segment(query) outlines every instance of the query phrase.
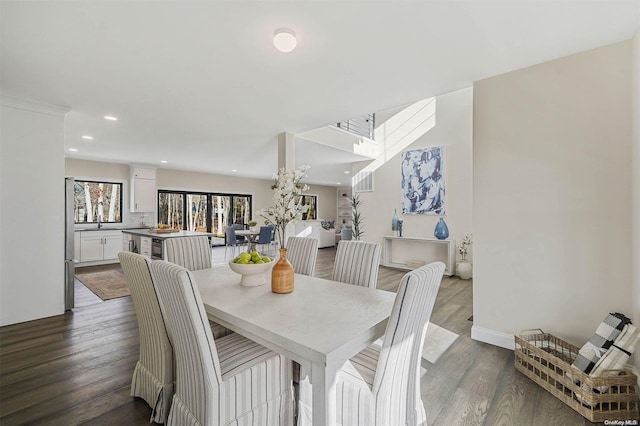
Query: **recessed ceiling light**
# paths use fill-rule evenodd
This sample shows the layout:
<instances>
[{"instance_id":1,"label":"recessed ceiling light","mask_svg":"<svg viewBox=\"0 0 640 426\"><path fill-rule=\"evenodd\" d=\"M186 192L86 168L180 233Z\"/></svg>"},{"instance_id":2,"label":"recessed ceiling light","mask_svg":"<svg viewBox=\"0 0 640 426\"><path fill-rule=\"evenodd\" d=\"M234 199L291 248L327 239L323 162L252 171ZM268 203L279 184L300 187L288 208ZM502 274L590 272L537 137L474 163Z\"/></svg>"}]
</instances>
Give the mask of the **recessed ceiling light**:
<instances>
[{"instance_id":1,"label":"recessed ceiling light","mask_svg":"<svg viewBox=\"0 0 640 426\"><path fill-rule=\"evenodd\" d=\"M114 116L110 116L106 115L108 116L104 116L105 119L111 121L117 121L118 119L118 118Z\"/></svg>"},{"instance_id":2,"label":"recessed ceiling light","mask_svg":"<svg viewBox=\"0 0 640 426\"><path fill-rule=\"evenodd\" d=\"M81 139L92 140L95 139L91 136L87 135L83 135L82 137L83 138Z\"/></svg>"},{"instance_id":3,"label":"recessed ceiling light","mask_svg":"<svg viewBox=\"0 0 640 426\"><path fill-rule=\"evenodd\" d=\"M286 53L290 52L296 48L297 42L296 36L294 31L290 29L286 28L280 28L274 31L273 42L276 49L282 52Z\"/></svg>"},{"instance_id":4,"label":"recessed ceiling light","mask_svg":"<svg viewBox=\"0 0 640 426\"><path fill-rule=\"evenodd\" d=\"M78 152L78 149L72 148L67 149L72 152Z\"/></svg>"},{"instance_id":5,"label":"recessed ceiling light","mask_svg":"<svg viewBox=\"0 0 640 426\"><path fill-rule=\"evenodd\" d=\"M168 163L168 161L166 160L161 160L160 162L164 164Z\"/></svg>"},{"instance_id":6,"label":"recessed ceiling light","mask_svg":"<svg viewBox=\"0 0 640 426\"><path fill-rule=\"evenodd\" d=\"M338 182L337 181L337 185L340 185L342 183Z\"/></svg>"},{"instance_id":7,"label":"recessed ceiling light","mask_svg":"<svg viewBox=\"0 0 640 426\"><path fill-rule=\"evenodd\" d=\"M350 173L350 171L346 171L343 173L348 174Z\"/></svg>"},{"instance_id":8,"label":"recessed ceiling light","mask_svg":"<svg viewBox=\"0 0 640 426\"><path fill-rule=\"evenodd\" d=\"M233 172L237 172L237 170L235 169L230 170Z\"/></svg>"}]
</instances>

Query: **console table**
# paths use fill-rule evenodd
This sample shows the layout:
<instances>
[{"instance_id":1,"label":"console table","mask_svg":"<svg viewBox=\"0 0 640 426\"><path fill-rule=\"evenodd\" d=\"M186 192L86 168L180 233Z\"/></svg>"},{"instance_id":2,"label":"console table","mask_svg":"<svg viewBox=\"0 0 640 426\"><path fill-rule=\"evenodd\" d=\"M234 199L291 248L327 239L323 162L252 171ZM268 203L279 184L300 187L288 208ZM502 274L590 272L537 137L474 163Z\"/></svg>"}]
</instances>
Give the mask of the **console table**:
<instances>
[{"instance_id":1,"label":"console table","mask_svg":"<svg viewBox=\"0 0 640 426\"><path fill-rule=\"evenodd\" d=\"M455 273L456 247L455 240L450 239L440 240L433 238L384 236L384 240L382 266L408 270L415 269L407 265L407 261L412 260L421 260L427 263L438 261L442 261L446 266L444 274L450 276Z\"/></svg>"}]
</instances>

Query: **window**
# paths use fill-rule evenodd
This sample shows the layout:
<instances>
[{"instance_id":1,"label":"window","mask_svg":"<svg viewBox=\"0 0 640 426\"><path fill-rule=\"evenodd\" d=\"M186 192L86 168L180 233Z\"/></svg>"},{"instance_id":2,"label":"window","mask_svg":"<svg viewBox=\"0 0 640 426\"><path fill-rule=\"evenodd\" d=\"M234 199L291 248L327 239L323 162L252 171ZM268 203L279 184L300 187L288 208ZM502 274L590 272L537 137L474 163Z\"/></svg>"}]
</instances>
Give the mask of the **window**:
<instances>
[{"instance_id":1,"label":"window","mask_svg":"<svg viewBox=\"0 0 640 426\"><path fill-rule=\"evenodd\" d=\"M252 195L232 194L206 193L158 190L158 223L167 224L175 228L180 229L201 232L210 232L224 238L224 227L236 223L246 224L251 220L252 200Z\"/></svg>"},{"instance_id":2,"label":"window","mask_svg":"<svg viewBox=\"0 0 640 426\"><path fill-rule=\"evenodd\" d=\"M103 223L122 223L122 183L75 180L74 196L74 213L75 223L94 223L99 221Z\"/></svg>"},{"instance_id":3,"label":"window","mask_svg":"<svg viewBox=\"0 0 640 426\"><path fill-rule=\"evenodd\" d=\"M178 193L179 194L174 193L160 192L158 195L158 223L166 224L173 228L179 229L183 229L184 225L184 194Z\"/></svg>"},{"instance_id":4,"label":"window","mask_svg":"<svg viewBox=\"0 0 640 426\"><path fill-rule=\"evenodd\" d=\"M313 195L302 195L299 199L295 200L296 202L296 208L301 211L303 220L313 220L317 219L317 196Z\"/></svg>"}]
</instances>

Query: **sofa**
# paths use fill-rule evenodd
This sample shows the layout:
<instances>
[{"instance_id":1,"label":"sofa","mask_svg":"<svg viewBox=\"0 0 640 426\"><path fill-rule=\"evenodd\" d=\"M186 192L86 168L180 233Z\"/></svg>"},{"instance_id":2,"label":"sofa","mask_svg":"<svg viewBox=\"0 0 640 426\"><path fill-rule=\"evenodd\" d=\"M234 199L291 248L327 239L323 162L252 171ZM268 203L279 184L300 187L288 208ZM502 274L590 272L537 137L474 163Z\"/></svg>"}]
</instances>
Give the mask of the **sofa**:
<instances>
[{"instance_id":1,"label":"sofa","mask_svg":"<svg viewBox=\"0 0 640 426\"><path fill-rule=\"evenodd\" d=\"M327 229L323 228L322 224L327 221L319 220L301 220L291 222L288 224L286 229L287 237L292 236L315 238L319 240L318 248L334 247L336 243L336 232L334 228Z\"/></svg>"}]
</instances>

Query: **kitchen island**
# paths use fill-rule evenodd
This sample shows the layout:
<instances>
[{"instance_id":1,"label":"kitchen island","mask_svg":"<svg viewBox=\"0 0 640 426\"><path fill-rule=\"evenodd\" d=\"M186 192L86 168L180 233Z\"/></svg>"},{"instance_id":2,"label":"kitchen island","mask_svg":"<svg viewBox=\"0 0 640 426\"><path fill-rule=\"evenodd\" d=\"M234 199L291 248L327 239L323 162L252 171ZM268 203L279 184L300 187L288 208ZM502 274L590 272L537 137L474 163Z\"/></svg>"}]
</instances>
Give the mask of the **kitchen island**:
<instances>
[{"instance_id":1,"label":"kitchen island","mask_svg":"<svg viewBox=\"0 0 640 426\"><path fill-rule=\"evenodd\" d=\"M187 231L183 230L172 232L165 232L152 229L131 229L122 231L123 239L123 250L139 253L153 259L161 259L166 260L166 246L165 241L170 238L187 237L198 237L205 236L214 238L217 234L203 232Z\"/></svg>"}]
</instances>

